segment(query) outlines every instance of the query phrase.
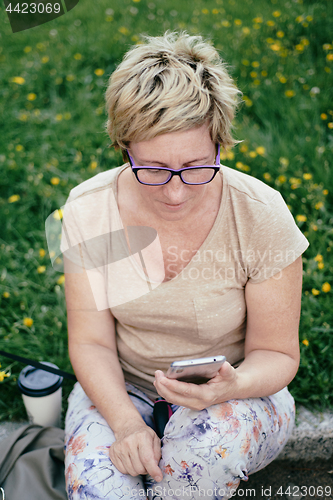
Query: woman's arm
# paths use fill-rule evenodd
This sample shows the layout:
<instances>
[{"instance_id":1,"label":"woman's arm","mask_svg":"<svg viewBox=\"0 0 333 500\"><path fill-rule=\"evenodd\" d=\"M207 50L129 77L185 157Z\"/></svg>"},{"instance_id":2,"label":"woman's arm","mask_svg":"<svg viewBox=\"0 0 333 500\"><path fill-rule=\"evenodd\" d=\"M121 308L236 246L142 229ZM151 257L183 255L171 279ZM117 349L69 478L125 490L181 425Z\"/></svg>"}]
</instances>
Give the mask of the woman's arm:
<instances>
[{"instance_id":1,"label":"woman's arm","mask_svg":"<svg viewBox=\"0 0 333 500\"><path fill-rule=\"evenodd\" d=\"M262 397L276 393L292 381L297 372L299 364L299 343L298 332L301 302L302 276L302 259L300 256L296 261L285 268L277 275L259 284L248 283L245 288L245 297L247 308L247 327L245 341L245 358L242 364L235 370L227 361L220 370L218 375L202 386L167 379L162 372L157 371L155 385L160 395L172 403L196 409L201 409L231 399L244 399L250 397Z\"/></svg>"},{"instance_id":2,"label":"woman's arm","mask_svg":"<svg viewBox=\"0 0 333 500\"><path fill-rule=\"evenodd\" d=\"M114 464L121 472L134 475L150 473L157 480L162 479L162 474L157 464L160 458L160 440L151 428L146 425L138 411L127 394L123 373L118 358L116 342L115 322L110 310L97 310L86 272L76 273L66 272L71 265L65 258L65 287L68 323L68 337L69 353L72 365L78 380L86 393L112 429L117 440L110 449L110 456Z\"/></svg>"}]
</instances>

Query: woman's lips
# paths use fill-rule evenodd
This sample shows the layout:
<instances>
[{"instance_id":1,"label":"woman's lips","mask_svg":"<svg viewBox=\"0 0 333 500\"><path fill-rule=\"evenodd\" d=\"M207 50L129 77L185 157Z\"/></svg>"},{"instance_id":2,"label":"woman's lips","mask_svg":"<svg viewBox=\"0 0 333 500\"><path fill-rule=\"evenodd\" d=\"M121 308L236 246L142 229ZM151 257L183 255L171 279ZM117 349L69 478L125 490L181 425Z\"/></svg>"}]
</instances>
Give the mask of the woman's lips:
<instances>
[{"instance_id":1,"label":"woman's lips","mask_svg":"<svg viewBox=\"0 0 333 500\"><path fill-rule=\"evenodd\" d=\"M176 210L182 207L183 205L184 207L185 202L183 202L179 204L170 204L163 202L163 203L167 208L172 210Z\"/></svg>"}]
</instances>

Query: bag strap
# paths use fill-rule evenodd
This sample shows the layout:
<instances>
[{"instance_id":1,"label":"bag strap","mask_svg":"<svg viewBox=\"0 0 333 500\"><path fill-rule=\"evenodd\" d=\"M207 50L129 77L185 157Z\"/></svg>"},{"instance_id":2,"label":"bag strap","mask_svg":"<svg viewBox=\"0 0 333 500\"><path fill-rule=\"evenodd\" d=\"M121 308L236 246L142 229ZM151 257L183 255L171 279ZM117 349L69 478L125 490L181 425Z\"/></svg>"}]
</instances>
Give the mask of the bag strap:
<instances>
[{"instance_id":1,"label":"bag strap","mask_svg":"<svg viewBox=\"0 0 333 500\"><path fill-rule=\"evenodd\" d=\"M56 368L52 367L49 366L39 362L26 358L0 350L0 355L4 356L13 360L18 361L42 370L73 380L73 381L77 381L77 379L74 375Z\"/></svg>"}]
</instances>

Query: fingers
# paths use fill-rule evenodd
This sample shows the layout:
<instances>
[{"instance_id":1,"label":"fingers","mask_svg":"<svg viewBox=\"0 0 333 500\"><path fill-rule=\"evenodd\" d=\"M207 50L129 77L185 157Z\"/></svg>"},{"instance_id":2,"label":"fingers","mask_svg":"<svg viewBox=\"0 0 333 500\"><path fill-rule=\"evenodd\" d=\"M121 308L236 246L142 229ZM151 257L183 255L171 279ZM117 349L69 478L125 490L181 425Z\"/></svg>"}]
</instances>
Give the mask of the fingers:
<instances>
[{"instance_id":1,"label":"fingers","mask_svg":"<svg viewBox=\"0 0 333 500\"><path fill-rule=\"evenodd\" d=\"M147 473L154 478L154 480L158 482L163 479L163 475L161 470L158 466L158 462L161 456L160 445L152 443L153 447L152 448L145 446L141 446L139 449L139 455L141 463L145 469L145 474ZM156 456L158 456L158 460L156 460Z\"/></svg>"},{"instance_id":2,"label":"fingers","mask_svg":"<svg viewBox=\"0 0 333 500\"><path fill-rule=\"evenodd\" d=\"M150 429L151 433L147 432L137 435L132 435L123 440L117 441L110 447L109 455L112 462L118 470L124 474L135 476L143 474L150 474L156 482L162 481L163 475L158 465L161 455L161 446L159 438L154 431Z\"/></svg>"}]
</instances>

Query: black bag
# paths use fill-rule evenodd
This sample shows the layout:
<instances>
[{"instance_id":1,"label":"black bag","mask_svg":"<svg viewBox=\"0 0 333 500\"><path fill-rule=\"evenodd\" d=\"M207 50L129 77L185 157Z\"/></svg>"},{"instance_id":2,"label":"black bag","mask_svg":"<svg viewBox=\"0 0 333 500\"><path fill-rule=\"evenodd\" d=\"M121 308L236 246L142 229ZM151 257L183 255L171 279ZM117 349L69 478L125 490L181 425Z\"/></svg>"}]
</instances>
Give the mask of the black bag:
<instances>
[{"instance_id":1,"label":"black bag","mask_svg":"<svg viewBox=\"0 0 333 500\"><path fill-rule=\"evenodd\" d=\"M0 500L20 500L24 499L45 500L68 500L65 485L64 460L64 431L55 427L44 427L37 425L25 425L0 442Z\"/></svg>"}]
</instances>

